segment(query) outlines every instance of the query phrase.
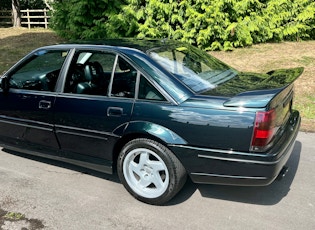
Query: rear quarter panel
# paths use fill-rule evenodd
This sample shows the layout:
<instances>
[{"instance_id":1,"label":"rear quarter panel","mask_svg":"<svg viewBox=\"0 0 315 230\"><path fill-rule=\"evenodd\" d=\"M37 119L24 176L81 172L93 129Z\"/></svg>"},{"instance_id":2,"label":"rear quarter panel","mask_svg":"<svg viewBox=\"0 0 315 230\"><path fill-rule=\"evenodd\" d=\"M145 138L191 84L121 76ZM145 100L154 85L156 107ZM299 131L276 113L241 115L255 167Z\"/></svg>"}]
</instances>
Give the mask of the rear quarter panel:
<instances>
[{"instance_id":1,"label":"rear quarter panel","mask_svg":"<svg viewBox=\"0 0 315 230\"><path fill-rule=\"evenodd\" d=\"M137 120L146 121L165 127L175 133L184 140L190 146L229 150L248 151L250 145L255 114L256 113L242 111L205 108L200 105L188 105L184 103L179 105L163 103L135 102L132 118L132 122Z\"/></svg>"}]
</instances>

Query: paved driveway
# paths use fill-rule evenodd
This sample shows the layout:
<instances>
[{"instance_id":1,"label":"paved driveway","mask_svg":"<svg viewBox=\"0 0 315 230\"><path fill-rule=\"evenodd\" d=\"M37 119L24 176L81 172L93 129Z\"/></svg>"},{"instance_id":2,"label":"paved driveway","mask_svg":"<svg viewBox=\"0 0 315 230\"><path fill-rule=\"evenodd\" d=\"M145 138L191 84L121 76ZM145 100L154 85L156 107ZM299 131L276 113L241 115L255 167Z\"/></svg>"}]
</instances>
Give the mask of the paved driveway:
<instances>
[{"instance_id":1,"label":"paved driveway","mask_svg":"<svg viewBox=\"0 0 315 230\"><path fill-rule=\"evenodd\" d=\"M118 181L117 176L111 176L100 174L85 173L81 170L51 161L47 161L36 158L25 158L18 154L0 150L0 229L57 229L67 230L72 229L78 230L85 229L225 229L315 229L315 134L305 133L299 133L294 149L294 153L287 163L290 169L286 177L281 181L276 181L268 187L240 187L209 185L195 185L188 181L183 190L169 203L165 206L160 207L147 205L139 202L132 198Z\"/></svg>"}]
</instances>

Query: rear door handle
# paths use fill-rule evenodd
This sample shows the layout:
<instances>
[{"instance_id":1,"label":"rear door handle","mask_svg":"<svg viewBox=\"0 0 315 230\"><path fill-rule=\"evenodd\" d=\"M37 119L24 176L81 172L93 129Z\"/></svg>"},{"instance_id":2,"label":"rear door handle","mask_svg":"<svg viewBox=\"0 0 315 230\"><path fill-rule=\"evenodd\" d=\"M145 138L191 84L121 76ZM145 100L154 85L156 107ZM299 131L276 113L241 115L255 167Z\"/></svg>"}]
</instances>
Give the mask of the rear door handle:
<instances>
[{"instance_id":1,"label":"rear door handle","mask_svg":"<svg viewBox=\"0 0 315 230\"><path fill-rule=\"evenodd\" d=\"M39 103L39 109L46 109L46 110L51 108L51 101L41 100Z\"/></svg>"},{"instance_id":2,"label":"rear door handle","mask_svg":"<svg viewBox=\"0 0 315 230\"><path fill-rule=\"evenodd\" d=\"M117 107L108 107L107 112L107 116L111 116L118 117L123 115L123 108Z\"/></svg>"}]
</instances>

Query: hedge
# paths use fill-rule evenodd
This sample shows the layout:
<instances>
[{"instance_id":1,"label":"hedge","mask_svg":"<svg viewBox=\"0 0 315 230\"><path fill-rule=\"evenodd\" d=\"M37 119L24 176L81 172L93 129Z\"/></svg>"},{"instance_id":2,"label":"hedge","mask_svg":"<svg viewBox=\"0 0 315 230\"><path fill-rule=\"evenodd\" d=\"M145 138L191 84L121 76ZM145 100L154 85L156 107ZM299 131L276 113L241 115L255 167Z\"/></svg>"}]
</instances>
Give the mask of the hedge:
<instances>
[{"instance_id":1,"label":"hedge","mask_svg":"<svg viewBox=\"0 0 315 230\"><path fill-rule=\"evenodd\" d=\"M117 0L113 1L107 0L70 0L66 1L57 1L54 7L55 11L53 15L53 27L58 34L68 39L85 39L126 37L171 38L188 42L207 50L229 50L235 47L247 46L258 43L290 40L299 41L297 40L315 39L315 0L309 0Z\"/></svg>"}]
</instances>

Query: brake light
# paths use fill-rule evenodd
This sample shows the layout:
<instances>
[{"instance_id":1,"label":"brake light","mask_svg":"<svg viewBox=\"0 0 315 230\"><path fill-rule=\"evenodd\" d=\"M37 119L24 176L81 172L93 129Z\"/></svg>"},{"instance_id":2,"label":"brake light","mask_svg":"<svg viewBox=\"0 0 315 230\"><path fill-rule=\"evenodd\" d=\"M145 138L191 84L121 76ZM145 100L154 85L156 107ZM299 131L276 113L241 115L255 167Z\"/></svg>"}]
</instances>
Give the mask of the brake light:
<instances>
[{"instance_id":1,"label":"brake light","mask_svg":"<svg viewBox=\"0 0 315 230\"><path fill-rule=\"evenodd\" d=\"M255 119L254 128L251 146L252 151L253 150L257 150L261 149L269 144L274 135L276 114L275 110L271 110L269 111L262 111L256 112L256 117Z\"/></svg>"}]
</instances>

